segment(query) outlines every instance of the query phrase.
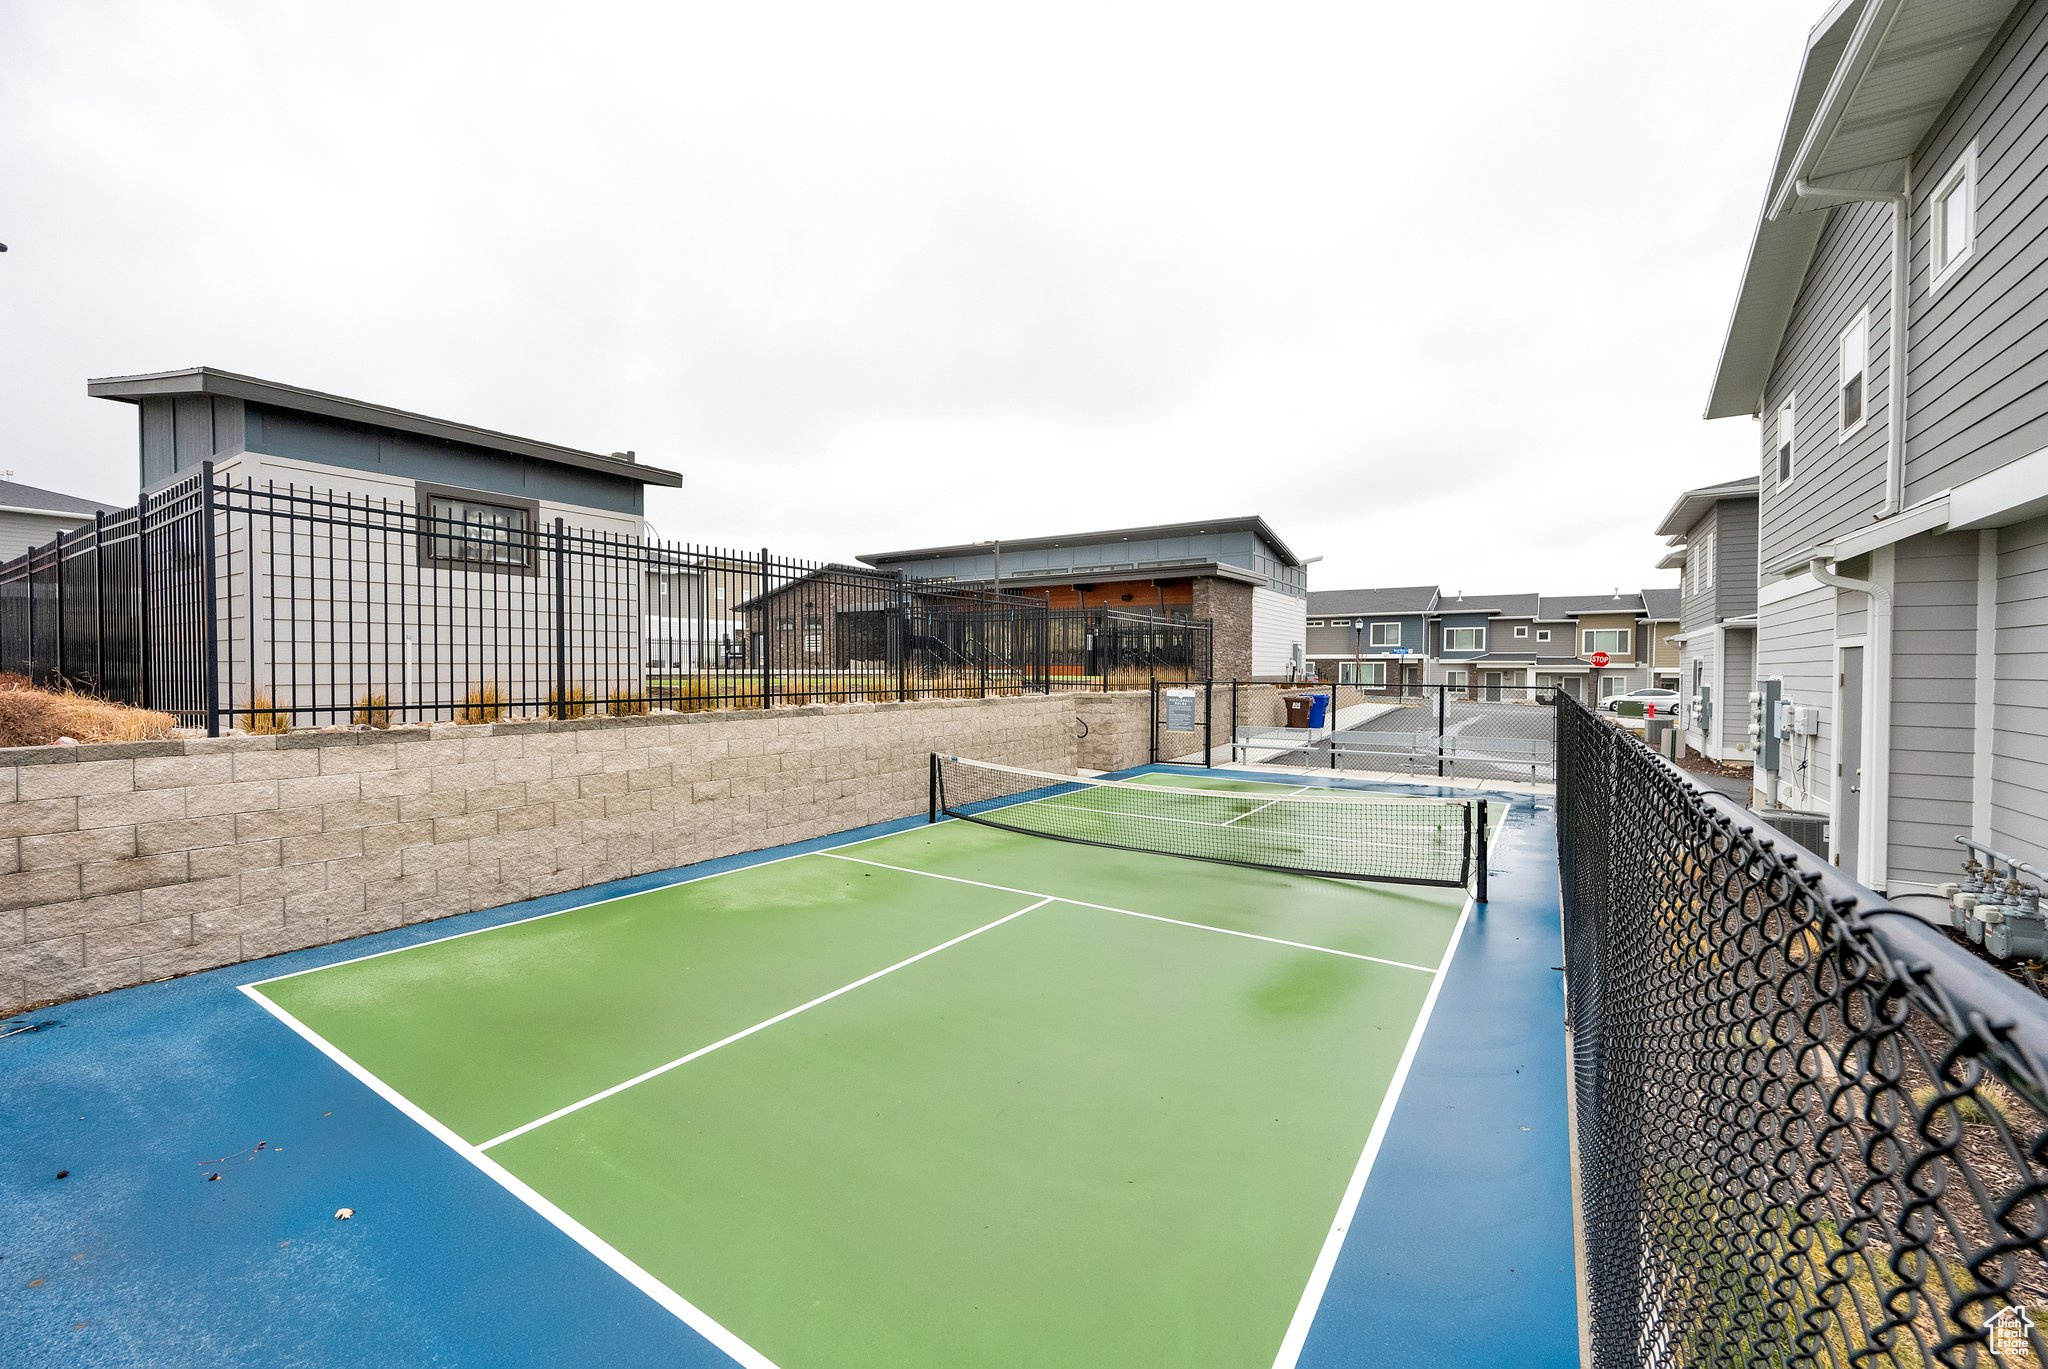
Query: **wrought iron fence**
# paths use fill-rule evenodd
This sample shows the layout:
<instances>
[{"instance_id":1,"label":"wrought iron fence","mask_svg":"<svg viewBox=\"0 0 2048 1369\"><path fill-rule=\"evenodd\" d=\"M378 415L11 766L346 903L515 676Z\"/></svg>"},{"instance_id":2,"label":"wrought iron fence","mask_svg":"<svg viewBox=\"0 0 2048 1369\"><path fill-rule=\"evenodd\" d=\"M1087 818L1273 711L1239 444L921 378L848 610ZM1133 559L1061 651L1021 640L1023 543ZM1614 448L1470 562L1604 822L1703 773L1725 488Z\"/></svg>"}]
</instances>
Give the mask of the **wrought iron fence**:
<instances>
[{"instance_id":1,"label":"wrought iron fence","mask_svg":"<svg viewBox=\"0 0 2048 1369\"><path fill-rule=\"evenodd\" d=\"M1558 700L1562 890L1592 1360L1595 1366L1947 1366L2039 1364L2048 1346L2048 1005L1926 924L1849 881L1721 796L1697 791L1676 768L1572 700Z\"/></svg>"},{"instance_id":2,"label":"wrought iron fence","mask_svg":"<svg viewBox=\"0 0 2048 1369\"><path fill-rule=\"evenodd\" d=\"M1042 598L906 578L894 572L651 539L629 525L608 529L493 515L489 520L331 490L221 480L209 465L169 489L0 566L0 669L175 713L185 726L218 730L555 716L994 695L1129 686L1135 673L1207 668L1208 623L1126 623L1123 615L1051 613Z\"/></svg>"}]
</instances>

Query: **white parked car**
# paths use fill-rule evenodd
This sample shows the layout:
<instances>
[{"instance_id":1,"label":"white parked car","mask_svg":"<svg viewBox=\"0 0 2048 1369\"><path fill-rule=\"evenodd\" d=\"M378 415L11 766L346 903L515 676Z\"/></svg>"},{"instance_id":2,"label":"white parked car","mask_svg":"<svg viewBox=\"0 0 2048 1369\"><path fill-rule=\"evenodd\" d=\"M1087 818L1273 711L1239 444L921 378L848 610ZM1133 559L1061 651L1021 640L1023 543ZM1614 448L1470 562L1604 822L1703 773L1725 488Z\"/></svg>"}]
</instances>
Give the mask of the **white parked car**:
<instances>
[{"instance_id":1,"label":"white parked car","mask_svg":"<svg viewBox=\"0 0 2048 1369\"><path fill-rule=\"evenodd\" d=\"M1606 711L1615 712L1618 704L1624 701L1636 702L1655 706L1660 717L1674 715L1681 701L1681 695L1676 691L1664 688L1644 688L1611 696L1601 702Z\"/></svg>"}]
</instances>

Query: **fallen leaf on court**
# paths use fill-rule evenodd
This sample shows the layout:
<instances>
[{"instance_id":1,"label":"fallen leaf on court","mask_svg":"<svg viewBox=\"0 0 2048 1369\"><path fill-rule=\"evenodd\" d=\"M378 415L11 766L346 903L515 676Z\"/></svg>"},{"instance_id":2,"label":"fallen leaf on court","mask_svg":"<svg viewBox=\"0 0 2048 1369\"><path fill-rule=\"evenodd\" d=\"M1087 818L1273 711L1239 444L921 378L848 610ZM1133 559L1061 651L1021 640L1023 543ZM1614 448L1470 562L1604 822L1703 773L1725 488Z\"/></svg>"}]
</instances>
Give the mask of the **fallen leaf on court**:
<instances>
[{"instance_id":1,"label":"fallen leaf on court","mask_svg":"<svg viewBox=\"0 0 2048 1369\"><path fill-rule=\"evenodd\" d=\"M344 1207L336 1210L335 1218L339 1220L347 1220L352 1218L355 1214L353 1208Z\"/></svg>"}]
</instances>

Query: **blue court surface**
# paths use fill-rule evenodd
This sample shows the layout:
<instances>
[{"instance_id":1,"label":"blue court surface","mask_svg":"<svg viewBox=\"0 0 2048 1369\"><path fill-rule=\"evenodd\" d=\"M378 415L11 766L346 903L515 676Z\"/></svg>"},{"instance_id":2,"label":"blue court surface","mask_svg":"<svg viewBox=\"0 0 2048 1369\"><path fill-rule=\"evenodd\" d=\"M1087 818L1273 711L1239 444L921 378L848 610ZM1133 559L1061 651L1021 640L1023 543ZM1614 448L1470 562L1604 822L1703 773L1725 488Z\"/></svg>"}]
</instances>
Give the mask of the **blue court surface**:
<instances>
[{"instance_id":1,"label":"blue court surface","mask_svg":"<svg viewBox=\"0 0 2048 1369\"><path fill-rule=\"evenodd\" d=\"M1140 1364L1566 1366L1578 1363L1553 799L1493 795L1490 897L1315 878L1046 840L1031 822L1219 827L1249 849L1320 838L1274 826L1296 795L1310 825L1338 821L1318 792L1375 793L1315 776L1155 767L1128 773L1133 788L1015 801L1013 826L906 820L83 1000L0 1022L0 1363L45 1364ZM1213 789L1214 819L1178 809L1171 787Z\"/></svg>"}]
</instances>

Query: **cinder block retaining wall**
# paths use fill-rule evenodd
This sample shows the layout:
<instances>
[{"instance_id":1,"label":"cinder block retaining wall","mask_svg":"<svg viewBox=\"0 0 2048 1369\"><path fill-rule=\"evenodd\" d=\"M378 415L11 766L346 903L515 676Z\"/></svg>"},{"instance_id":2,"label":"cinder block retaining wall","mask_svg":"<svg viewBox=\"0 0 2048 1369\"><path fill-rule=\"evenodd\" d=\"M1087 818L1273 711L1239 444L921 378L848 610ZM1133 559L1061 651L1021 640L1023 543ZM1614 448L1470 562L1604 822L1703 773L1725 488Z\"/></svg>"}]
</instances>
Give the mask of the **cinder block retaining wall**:
<instances>
[{"instance_id":1,"label":"cinder block retaining wall","mask_svg":"<svg viewBox=\"0 0 2048 1369\"><path fill-rule=\"evenodd\" d=\"M794 708L760 713L738 712L0 750L0 1013L907 816L926 804L927 755L933 749L1051 771L1124 768L1146 760L1146 694L1122 693Z\"/></svg>"}]
</instances>

